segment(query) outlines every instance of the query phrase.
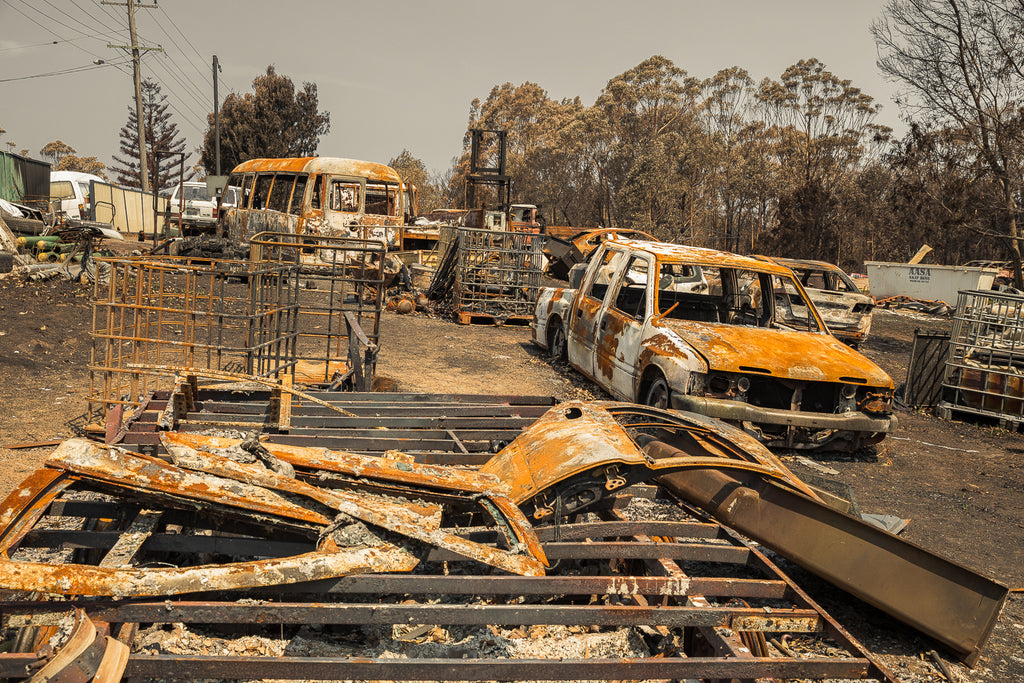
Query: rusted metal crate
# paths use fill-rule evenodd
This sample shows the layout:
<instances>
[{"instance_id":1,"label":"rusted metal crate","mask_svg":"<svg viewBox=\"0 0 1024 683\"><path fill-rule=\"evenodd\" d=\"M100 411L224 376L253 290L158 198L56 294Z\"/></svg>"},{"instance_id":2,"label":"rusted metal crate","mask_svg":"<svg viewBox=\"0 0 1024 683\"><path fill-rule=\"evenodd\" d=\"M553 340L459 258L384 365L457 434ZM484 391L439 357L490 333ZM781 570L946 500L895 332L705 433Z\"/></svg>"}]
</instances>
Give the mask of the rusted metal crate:
<instances>
[{"instance_id":1,"label":"rusted metal crate","mask_svg":"<svg viewBox=\"0 0 1024 683\"><path fill-rule=\"evenodd\" d=\"M458 321L462 323L485 322L500 324L510 321L529 321L532 317L543 266L542 237L536 233L451 227L442 229L440 251L444 255L438 267L438 275L443 275L442 271L446 266L451 271L450 282L447 286L449 303Z\"/></svg>"},{"instance_id":2,"label":"rusted metal crate","mask_svg":"<svg viewBox=\"0 0 1024 683\"><path fill-rule=\"evenodd\" d=\"M158 368L188 367L269 376L288 368L295 357L299 283L297 265L281 263L257 263L169 257L152 258L101 258L96 260L109 269L109 277L98 279L94 287L89 396L90 413L106 414L113 406L136 407L156 388L169 385L167 378L174 372Z\"/></svg>"},{"instance_id":3,"label":"rusted metal crate","mask_svg":"<svg viewBox=\"0 0 1024 683\"><path fill-rule=\"evenodd\" d=\"M155 390L170 388L170 379L183 368L278 379L333 389L370 390L375 369L383 296L383 271L386 247L382 241L261 233L253 239L250 261L217 261L208 259L169 257L100 259L110 267L110 277L97 282L94 290L89 402L90 412L105 418L111 407L136 408Z\"/></svg>"},{"instance_id":4,"label":"rusted metal crate","mask_svg":"<svg viewBox=\"0 0 1024 683\"><path fill-rule=\"evenodd\" d=\"M304 383L336 387L344 383L347 388L370 391L379 345L380 322L384 291L384 269L387 247L382 240L307 235L299 236L289 233L262 232L251 239L251 258L253 262L295 268L302 285L298 288L296 312L295 379Z\"/></svg>"},{"instance_id":5,"label":"rusted metal crate","mask_svg":"<svg viewBox=\"0 0 1024 683\"><path fill-rule=\"evenodd\" d=\"M990 291L960 291L954 318L943 383L947 398L939 407L941 415L954 411L984 416L1017 427L1024 423L1024 296Z\"/></svg>"}]
</instances>

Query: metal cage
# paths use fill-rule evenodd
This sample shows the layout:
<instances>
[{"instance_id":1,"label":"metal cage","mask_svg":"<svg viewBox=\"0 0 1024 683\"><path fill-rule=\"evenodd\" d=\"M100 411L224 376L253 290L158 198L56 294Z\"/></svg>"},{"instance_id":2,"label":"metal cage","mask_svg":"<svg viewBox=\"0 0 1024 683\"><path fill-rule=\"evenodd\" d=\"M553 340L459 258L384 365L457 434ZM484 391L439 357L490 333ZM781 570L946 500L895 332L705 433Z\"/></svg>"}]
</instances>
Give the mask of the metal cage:
<instances>
[{"instance_id":1,"label":"metal cage","mask_svg":"<svg viewBox=\"0 0 1024 683\"><path fill-rule=\"evenodd\" d=\"M297 266L284 264L163 257L159 258L99 258L100 269L109 275L97 279L94 289L89 401L90 413L98 410L104 417L112 405L139 406L147 394L165 385L174 368L184 367L260 376L274 375L289 367L295 355L298 290Z\"/></svg>"},{"instance_id":2,"label":"metal cage","mask_svg":"<svg viewBox=\"0 0 1024 683\"><path fill-rule=\"evenodd\" d=\"M536 233L466 228L453 228L457 237L457 254L452 292L453 307L460 322L470 322L477 317L488 318L499 324L511 320L530 320L532 316L543 267L542 236Z\"/></svg>"},{"instance_id":3,"label":"metal cage","mask_svg":"<svg viewBox=\"0 0 1024 683\"><path fill-rule=\"evenodd\" d=\"M943 385L952 409L1016 423L1024 422L1024 296L990 291L960 291L958 297Z\"/></svg>"}]
</instances>

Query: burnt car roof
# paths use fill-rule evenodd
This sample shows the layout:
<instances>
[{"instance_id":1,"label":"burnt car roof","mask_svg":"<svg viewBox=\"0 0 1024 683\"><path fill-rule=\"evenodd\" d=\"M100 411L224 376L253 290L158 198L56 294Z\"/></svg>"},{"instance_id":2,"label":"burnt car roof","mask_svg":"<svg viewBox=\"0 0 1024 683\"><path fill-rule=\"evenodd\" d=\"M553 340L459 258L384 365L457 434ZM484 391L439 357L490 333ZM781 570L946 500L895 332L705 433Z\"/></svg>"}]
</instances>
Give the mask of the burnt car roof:
<instances>
[{"instance_id":1,"label":"burnt car roof","mask_svg":"<svg viewBox=\"0 0 1024 683\"><path fill-rule=\"evenodd\" d=\"M792 275L790 269L774 262L713 249L671 243L621 239L611 239L606 244L618 244L649 253L659 260L684 261L691 264L714 267L724 267L739 268L788 276Z\"/></svg>"},{"instance_id":2,"label":"burnt car roof","mask_svg":"<svg viewBox=\"0 0 1024 683\"><path fill-rule=\"evenodd\" d=\"M845 273L845 271L837 265L832 263L821 261L802 259L797 259L778 257L763 257L776 263L790 267L810 268Z\"/></svg>"}]
</instances>

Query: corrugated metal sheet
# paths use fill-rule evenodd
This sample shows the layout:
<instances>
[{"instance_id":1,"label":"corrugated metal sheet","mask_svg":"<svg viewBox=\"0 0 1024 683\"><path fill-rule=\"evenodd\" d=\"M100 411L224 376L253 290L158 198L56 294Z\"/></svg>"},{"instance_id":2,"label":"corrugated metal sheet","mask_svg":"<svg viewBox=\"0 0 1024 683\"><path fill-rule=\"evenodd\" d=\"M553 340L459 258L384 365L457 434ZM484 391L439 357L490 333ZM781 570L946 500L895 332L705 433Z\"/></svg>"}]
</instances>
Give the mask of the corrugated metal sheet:
<instances>
[{"instance_id":1,"label":"corrugated metal sheet","mask_svg":"<svg viewBox=\"0 0 1024 683\"><path fill-rule=\"evenodd\" d=\"M40 204L38 208L45 209L49 198L49 185L50 163L32 159L14 153L0 151L0 197L8 201L35 205Z\"/></svg>"}]
</instances>

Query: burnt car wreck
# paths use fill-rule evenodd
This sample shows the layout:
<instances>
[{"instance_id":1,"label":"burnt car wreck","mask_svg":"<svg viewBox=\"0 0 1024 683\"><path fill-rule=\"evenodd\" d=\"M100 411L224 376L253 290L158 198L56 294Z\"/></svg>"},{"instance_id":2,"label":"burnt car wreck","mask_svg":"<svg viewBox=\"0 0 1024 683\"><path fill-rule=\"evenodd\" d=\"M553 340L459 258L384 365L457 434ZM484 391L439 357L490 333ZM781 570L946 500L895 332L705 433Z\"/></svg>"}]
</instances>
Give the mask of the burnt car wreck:
<instances>
[{"instance_id":1,"label":"burnt car wreck","mask_svg":"<svg viewBox=\"0 0 1024 683\"><path fill-rule=\"evenodd\" d=\"M693 412L736 424L772 447L852 449L878 442L897 425L892 410L893 381L880 367L833 337L791 270L773 263L713 250L662 243L621 239L606 241L592 258L577 289L541 289L535 312L534 341L549 350L553 358L565 360L618 399Z\"/></svg>"},{"instance_id":2,"label":"burnt car wreck","mask_svg":"<svg viewBox=\"0 0 1024 683\"><path fill-rule=\"evenodd\" d=\"M0 506L2 617L15 648L0 655L0 675L11 680L89 670L88 680L118 680L123 677L396 680L594 680L719 678L897 679L762 552L713 517L722 482L739 482L747 502L729 506L732 521L758 538L756 501L779 506L815 521L835 524L821 498L748 434L715 420L624 403L563 403L523 422L516 437L477 467L465 465L475 454L407 436L407 450L362 454L279 442L289 433L208 436L189 416L212 406L201 389L175 431L161 431L148 456L128 449L146 431L128 430L123 447L69 439ZM799 545L799 536L776 529L762 542L803 564L833 566L853 537L882 548L866 565L848 552L840 573L870 601L939 640L968 662L976 658L1007 593L1003 586L847 517L822 553ZM226 624L263 650L219 650L220 636L202 651L155 647L171 624L176 638ZM495 412L478 397L411 395L392 404ZM284 648L318 629L336 646L311 657ZM367 394L342 398L351 416L320 420L360 420L358 404L384 400ZM896 590L875 591L867 579L880 571L896 572ZM338 634L367 632L375 644L338 641ZM44 643L58 631L65 634L55 651Z\"/></svg>"},{"instance_id":3,"label":"burnt car wreck","mask_svg":"<svg viewBox=\"0 0 1024 683\"><path fill-rule=\"evenodd\" d=\"M763 257L788 268L794 272L832 334L837 338L856 349L870 334L872 311L875 305L874 298L861 292L847 273L834 264L819 261Z\"/></svg>"}]
</instances>

